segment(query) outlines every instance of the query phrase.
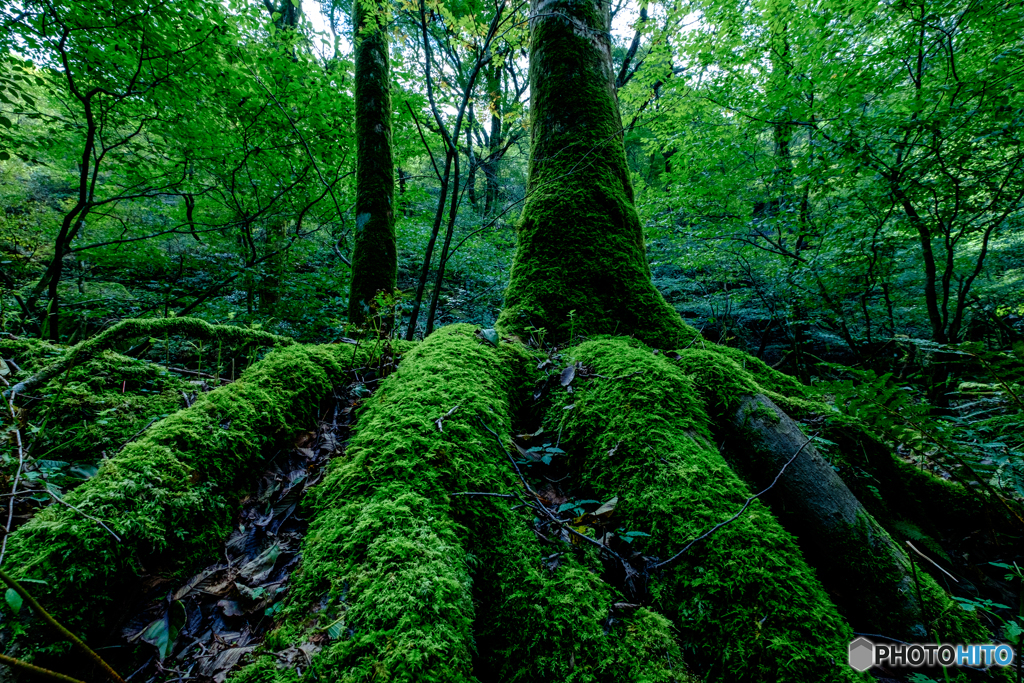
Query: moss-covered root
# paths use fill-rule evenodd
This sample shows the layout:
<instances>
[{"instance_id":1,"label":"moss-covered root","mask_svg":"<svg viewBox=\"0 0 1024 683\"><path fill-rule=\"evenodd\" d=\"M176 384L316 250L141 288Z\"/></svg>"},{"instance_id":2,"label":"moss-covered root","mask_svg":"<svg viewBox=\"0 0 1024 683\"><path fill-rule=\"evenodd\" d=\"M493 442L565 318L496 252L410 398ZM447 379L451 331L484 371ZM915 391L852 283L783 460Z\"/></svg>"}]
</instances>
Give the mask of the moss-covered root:
<instances>
[{"instance_id":1,"label":"moss-covered root","mask_svg":"<svg viewBox=\"0 0 1024 683\"><path fill-rule=\"evenodd\" d=\"M744 470L751 473L759 488L771 484L780 471L785 470L765 499L789 531L796 535L808 559L818 570L823 582L849 621L860 631L883 633L910 640L918 640L927 635L926 618L918 597L909 558L868 512L794 422L764 395L745 396L732 419L732 431L725 446ZM950 601L923 571L919 579L928 585L928 592L943 596L946 607Z\"/></svg>"},{"instance_id":2,"label":"moss-covered root","mask_svg":"<svg viewBox=\"0 0 1024 683\"><path fill-rule=\"evenodd\" d=\"M613 82L609 27L609 3L602 0L532 0L531 9L530 91L532 100L529 187L519 229L517 252L498 327L527 339L529 326L547 328L548 339L565 340L572 334L634 334L652 344L683 346L696 335L651 284L642 231L634 205L621 132L621 123Z\"/></svg>"},{"instance_id":3,"label":"moss-covered root","mask_svg":"<svg viewBox=\"0 0 1024 683\"><path fill-rule=\"evenodd\" d=\"M71 365L83 363L102 351L121 341L141 337L151 337L166 334L186 335L192 338L218 340L230 343L253 343L269 346L284 346L294 344L294 340L265 332L232 326L214 325L198 318L155 318L124 320L101 333L68 349L61 358L34 375L20 382L3 393L5 398L16 394L29 392L66 371Z\"/></svg>"},{"instance_id":4,"label":"moss-covered root","mask_svg":"<svg viewBox=\"0 0 1024 683\"><path fill-rule=\"evenodd\" d=\"M956 481L945 479L900 459L891 448L872 434L861 423L835 421L828 424L823 435L838 445L835 461L850 488L884 526L908 520L925 533L964 534L979 528L990 528L1013 535L1018 535L1020 527L1001 505L984 491L975 487L969 488Z\"/></svg>"},{"instance_id":5,"label":"moss-covered root","mask_svg":"<svg viewBox=\"0 0 1024 683\"><path fill-rule=\"evenodd\" d=\"M472 559L467 553L464 532L486 523L487 509L451 492L508 490L510 483L508 468L497 459L493 437L481 426L481 420L500 434L510 431L509 388L513 382L499 351L476 336L471 325L454 325L437 331L408 355L365 406L345 456L332 462L325 480L311 492L312 522L303 546L301 569L294 575L283 622L267 641L268 649L275 650L308 640L325 644L302 675L321 681L472 681L473 622L474 611L471 587ZM241 673L240 680L292 680L295 670L277 672L269 654Z\"/></svg>"},{"instance_id":6,"label":"moss-covered root","mask_svg":"<svg viewBox=\"0 0 1024 683\"><path fill-rule=\"evenodd\" d=\"M139 573L183 573L214 556L231 523L238 500L259 471L264 443L287 437L308 425L317 402L342 375L342 366L351 354L350 347L332 346L313 347L293 346L274 351L247 371L238 381L201 396L192 406L157 423L117 455L103 462L97 475L70 492L64 500L82 513L61 505L50 505L9 537L4 568L18 579L46 580L46 584L33 584L38 599L70 628L92 640L102 636L121 606L137 597ZM86 515L103 521L119 536L119 540Z\"/></svg>"},{"instance_id":7,"label":"moss-covered root","mask_svg":"<svg viewBox=\"0 0 1024 683\"><path fill-rule=\"evenodd\" d=\"M529 526L530 520L508 512L508 503L489 500L491 524L475 538L471 549L478 560L476 641L479 653L473 670L480 680L511 683L598 682L695 682L686 668L671 622L650 608L621 607L626 601L618 591L600 578L603 569L594 553L573 551L561 543L542 546Z\"/></svg>"},{"instance_id":8,"label":"moss-covered root","mask_svg":"<svg viewBox=\"0 0 1024 683\"><path fill-rule=\"evenodd\" d=\"M615 525L652 534L639 549L645 554L669 558L687 542L734 515L751 493L710 443L706 415L692 381L668 359L631 340L615 339L582 343L572 355L604 377L585 380L553 406L550 415L562 430L562 447L574 454L580 476L603 498L618 496ZM795 542L760 502L754 501L742 515L693 547L676 562L651 579L653 606L677 622L689 663L708 681L749 681L788 680L841 681L859 680L857 674L845 664L851 632L803 559Z\"/></svg>"}]
</instances>

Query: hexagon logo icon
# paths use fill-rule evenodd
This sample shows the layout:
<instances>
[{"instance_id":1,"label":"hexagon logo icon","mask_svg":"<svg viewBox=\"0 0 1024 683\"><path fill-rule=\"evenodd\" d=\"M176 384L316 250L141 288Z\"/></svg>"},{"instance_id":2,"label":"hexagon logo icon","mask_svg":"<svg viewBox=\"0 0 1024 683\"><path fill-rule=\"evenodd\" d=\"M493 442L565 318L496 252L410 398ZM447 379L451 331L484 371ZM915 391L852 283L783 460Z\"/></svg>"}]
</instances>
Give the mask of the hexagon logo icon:
<instances>
[{"instance_id":1,"label":"hexagon logo icon","mask_svg":"<svg viewBox=\"0 0 1024 683\"><path fill-rule=\"evenodd\" d=\"M850 643L848 651L848 660L851 667L856 670L861 672L870 668L874 662L874 644L865 638L860 637Z\"/></svg>"}]
</instances>

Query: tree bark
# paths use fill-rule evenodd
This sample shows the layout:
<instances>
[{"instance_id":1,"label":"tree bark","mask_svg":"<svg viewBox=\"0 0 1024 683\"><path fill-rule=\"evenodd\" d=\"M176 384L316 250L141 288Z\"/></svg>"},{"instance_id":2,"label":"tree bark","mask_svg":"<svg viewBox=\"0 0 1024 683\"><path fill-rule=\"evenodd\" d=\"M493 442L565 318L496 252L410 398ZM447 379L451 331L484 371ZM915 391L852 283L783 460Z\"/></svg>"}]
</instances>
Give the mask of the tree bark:
<instances>
[{"instance_id":1,"label":"tree bark","mask_svg":"<svg viewBox=\"0 0 1024 683\"><path fill-rule=\"evenodd\" d=\"M917 599L909 558L857 499L831 466L808 441L795 422L763 394L743 397L730 422L735 431L728 445L730 455L751 470L759 488L768 485L795 452L799 454L788 466L766 501L787 528L798 537L802 549L811 564L819 568L822 581L831 595L840 597L839 604L848 620L861 631L883 633L910 640L919 639L927 634L922 606Z\"/></svg>"},{"instance_id":2,"label":"tree bark","mask_svg":"<svg viewBox=\"0 0 1024 683\"><path fill-rule=\"evenodd\" d=\"M529 327L546 328L549 340L562 341L575 332L633 334L654 345L684 345L694 334L653 287L625 155L611 59L608 3L601 0L532 0L531 9L530 88L531 96L531 155L527 196L519 229L518 247L499 325L508 332L525 336Z\"/></svg>"},{"instance_id":3,"label":"tree bark","mask_svg":"<svg viewBox=\"0 0 1024 683\"><path fill-rule=\"evenodd\" d=\"M352 260L352 275L348 310L350 323L363 324L371 312L377 292L393 293L397 283L397 255L394 216L394 165L392 151L390 76L387 38L384 31L367 12L366 0L356 0L353 22L356 28L355 68L355 133L357 149L356 166L356 222Z\"/></svg>"}]
</instances>

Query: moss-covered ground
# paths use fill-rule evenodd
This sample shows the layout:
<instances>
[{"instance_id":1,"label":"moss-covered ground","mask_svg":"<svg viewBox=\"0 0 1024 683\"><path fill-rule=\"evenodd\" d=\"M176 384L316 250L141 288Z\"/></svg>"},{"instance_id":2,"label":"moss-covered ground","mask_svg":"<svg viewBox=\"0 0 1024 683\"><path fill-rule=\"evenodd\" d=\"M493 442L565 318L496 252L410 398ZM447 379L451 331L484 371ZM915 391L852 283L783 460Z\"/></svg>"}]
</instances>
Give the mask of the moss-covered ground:
<instances>
[{"instance_id":1,"label":"moss-covered ground","mask_svg":"<svg viewBox=\"0 0 1024 683\"><path fill-rule=\"evenodd\" d=\"M311 519L299 562L269 637L231 678L246 683L306 681L720 681L861 680L844 662L852 631L793 538L760 500L670 564L663 564L687 543L737 512L753 491L715 448L714 425L746 395L762 393L795 411L811 411L822 404L795 382L738 352L701 344L665 353L629 337L594 338L549 358L506 338L495 346L470 325L442 327L419 345L402 345L402 362L361 407L348 449L330 463L325 480L310 490L302 513ZM99 472L69 491L64 499L94 520L64 506L50 505L9 536L6 565L22 578L46 581L33 590L68 626L101 643L147 575L181 576L211 561L227 535L241 497L252 485L273 445L304 430L317 403L350 369L380 352L378 346L287 346L271 352L235 382L198 396L193 405L161 419L102 462ZM146 405L123 399L124 428L142 412L162 406L183 382L135 360L104 351L45 385L85 412L117 399L116 380L154 387ZM921 588L934 631L946 640L984 640L985 630L922 571ZM526 457L510 434L540 426L555 442L558 466L550 470ZM561 514L560 492L617 503L600 523ZM8 621L8 635L38 654L63 651L24 617ZM315 653L310 661L283 665L277 654L301 645ZM625 584L616 558L641 571L638 580ZM43 365L54 349L33 349Z\"/></svg>"}]
</instances>

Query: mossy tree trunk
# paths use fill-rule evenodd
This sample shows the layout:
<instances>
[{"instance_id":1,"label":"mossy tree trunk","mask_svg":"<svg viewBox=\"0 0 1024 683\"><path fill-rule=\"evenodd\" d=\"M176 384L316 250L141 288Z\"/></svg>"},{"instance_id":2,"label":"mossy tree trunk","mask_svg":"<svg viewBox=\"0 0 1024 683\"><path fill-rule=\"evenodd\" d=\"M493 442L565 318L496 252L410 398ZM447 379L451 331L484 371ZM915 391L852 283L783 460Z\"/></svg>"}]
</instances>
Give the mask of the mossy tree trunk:
<instances>
[{"instance_id":1,"label":"mossy tree trunk","mask_svg":"<svg viewBox=\"0 0 1024 683\"><path fill-rule=\"evenodd\" d=\"M355 45L355 133L357 149L356 164L356 219L349 304L349 321L359 324L365 323L377 292L393 293L397 282L397 258L394 209L394 166L392 148L390 76L387 35L373 11L377 5L371 0L354 0L353 23L356 28Z\"/></svg>"},{"instance_id":2,"label":"mossy tree trunk","mask_svg":"<svg viewBox=\"0 0 1024 683\"><path fill-rule=\"evenodd\" d=\"M642 230L633 203L633 193L623 145L621 122L615 92L610 43L610 4L601 0L531 0L530 90L531 94L531 155L527 193L518 236L518 248L499 325L523 337L528 327L546 327L548 340L567 340L571 333L636 335L643 340L667 346L683 345L693 334L652 285Z\"/></svg>"}]
</instances>

